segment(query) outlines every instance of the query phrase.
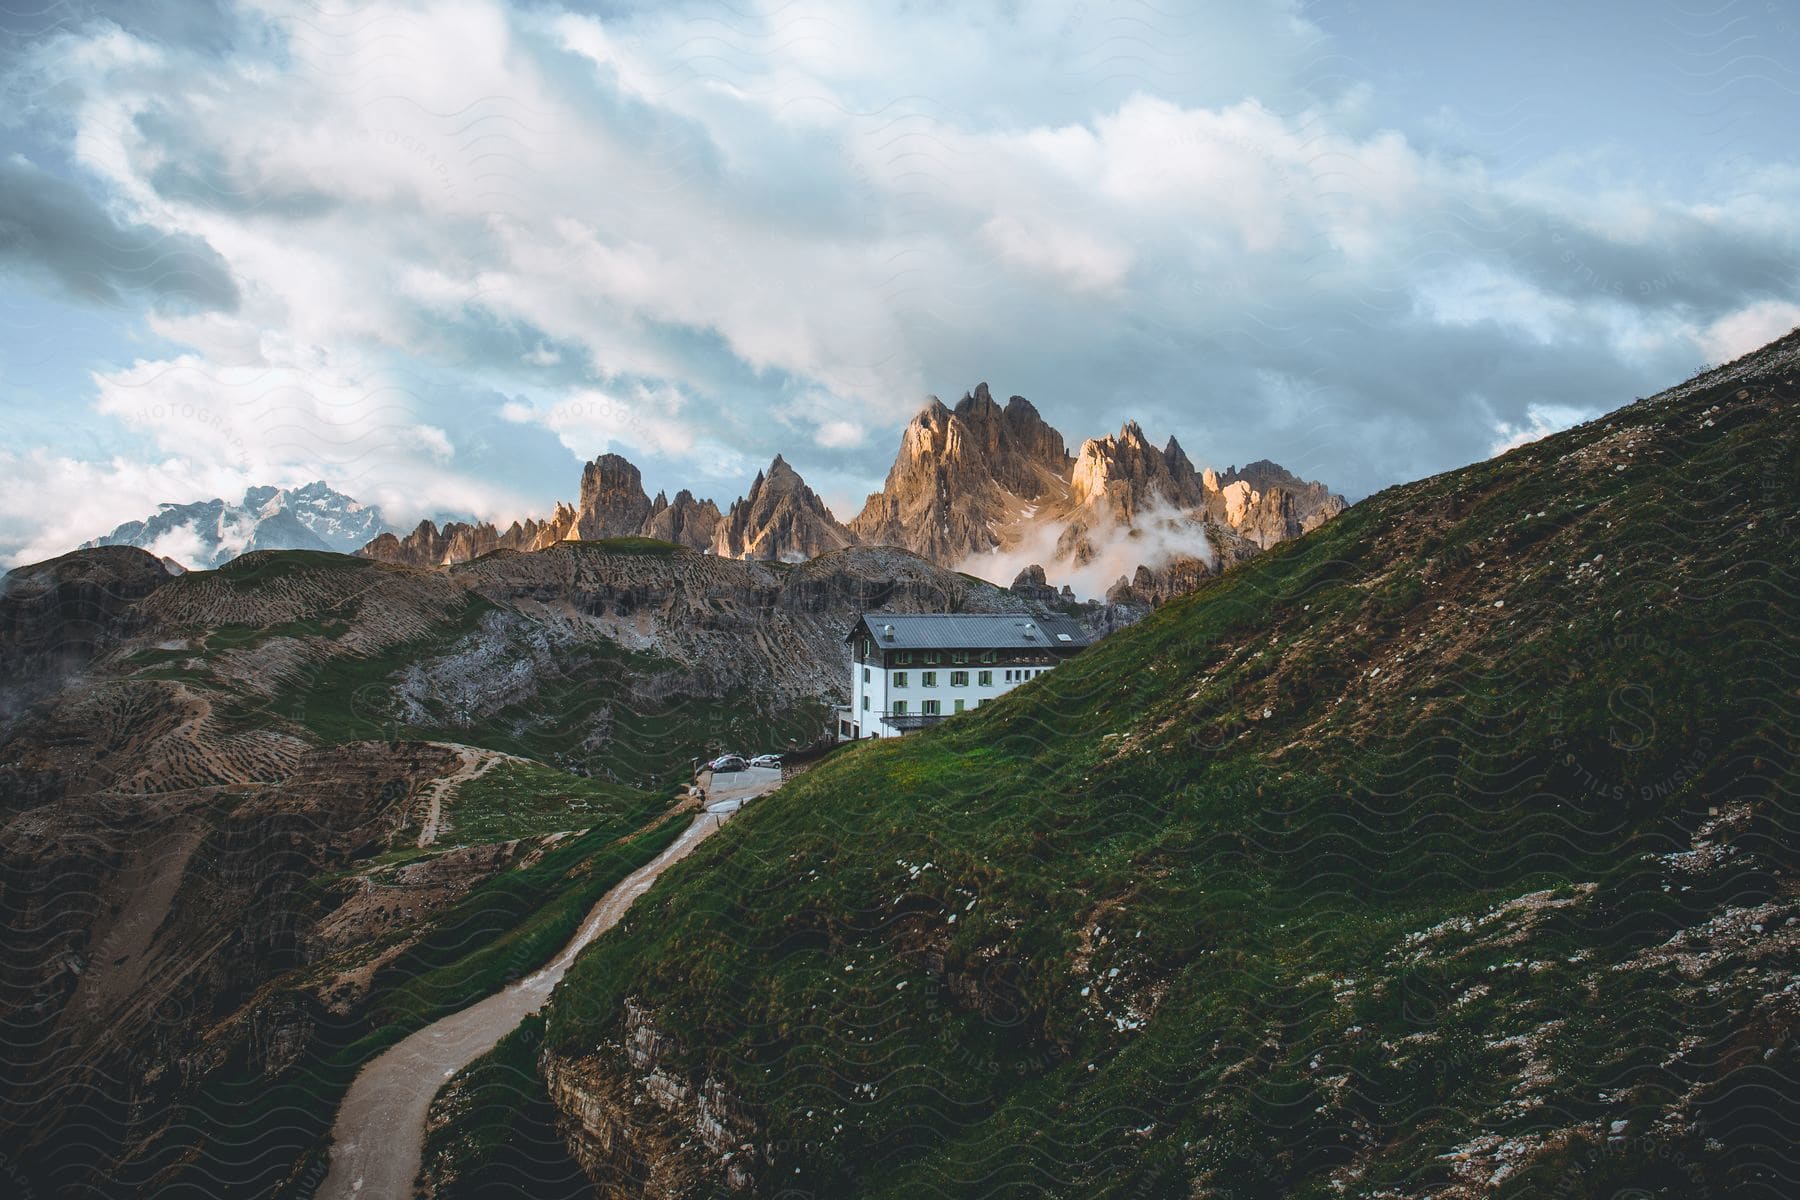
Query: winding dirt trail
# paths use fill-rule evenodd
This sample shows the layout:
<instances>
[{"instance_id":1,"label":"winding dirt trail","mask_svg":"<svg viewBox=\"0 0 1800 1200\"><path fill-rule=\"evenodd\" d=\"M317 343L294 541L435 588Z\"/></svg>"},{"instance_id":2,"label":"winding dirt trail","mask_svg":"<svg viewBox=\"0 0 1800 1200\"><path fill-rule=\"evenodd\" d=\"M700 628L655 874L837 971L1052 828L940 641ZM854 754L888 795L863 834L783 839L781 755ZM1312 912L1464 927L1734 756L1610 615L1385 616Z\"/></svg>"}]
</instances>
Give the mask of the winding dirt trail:
<instances>
[{"instance_id":1,"label":"winding dirt trail","mask_svg":"<svg viewBox=\"0 0 1800 1200\"><path fill-rule=\"evenodd\" d=\"M527 1016L539 1010L580 951L617 922L668 866L683 859L734 814L701 812L674 843L611 889L592 909L573 938L550 963L494 995L419 1030L368 1063L357 1076L340 1107L334 1126L328 1174L314 1196L319 1200L406 1200L421 1166L424 1126L433 1097L452 1076L489 1050ZM780 783L779 771L757 771L707 789L708 799L749 798L774 790Z\"/></svg>"},{"instance_id":2,"label":"winding dirt trail","mask_svg":"<svg viewBox=\"0 0 1800 1200\"><path fill-rule=\"evenodd\" d=\"M461 761L459 767L449 774L440 777L429 785L429 808L416 844L420 848L425 848L436 841L440 831L443 799L462 784L478 778L499 763L513 757L498 752L452 743L436 743L457 751Z\"/></svg>"}]
</instances>

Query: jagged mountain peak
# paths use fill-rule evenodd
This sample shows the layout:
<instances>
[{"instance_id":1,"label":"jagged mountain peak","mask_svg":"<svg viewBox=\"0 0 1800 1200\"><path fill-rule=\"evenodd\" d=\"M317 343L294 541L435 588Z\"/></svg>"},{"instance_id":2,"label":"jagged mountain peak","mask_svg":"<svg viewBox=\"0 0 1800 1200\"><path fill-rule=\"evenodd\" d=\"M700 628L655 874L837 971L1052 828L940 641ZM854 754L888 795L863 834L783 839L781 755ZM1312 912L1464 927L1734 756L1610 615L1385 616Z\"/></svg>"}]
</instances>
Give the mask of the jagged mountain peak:
<instances>
[{"instance_id":1,"label":"jagged mountain peak","mask_svg":"<svg viewBox=\"0 0 1800 1200\"><path fill-rule=\"evenodd\" d=\"M1000 405L985 380L965 392L953 408L930 395L906 425L886 481L848 524L840 523L781 452L756 474L744 495L725 510L688 492L645 494L640 469L621 454L609 452L584 463L579 504L540 524L528 521L503 533L474 529L459 537L448 529L417 532L417 550L392 537L368 552L427 565L486 547L540 549L571 537L592 540L644 535L728 556L792 560L854 544L900 546L940 564L982 572L978 556L1010 553L1028 542L1049 562L1051 542L1063 569L1088 565L1114 532L1123 534L1120 553L1133 556L1106 579L1181 559L1185 578L1208 565L1232 561L1310 528L1342 508L1342 500L1266 461L1225 472L1199 471L1174 435L1158 448L1135 418L1122 421L1116 433L1084 440L1076 454L1027 398L1016 394ZM1010 558L991 567L1001 578L1021 565ZM1091 594L1099 590L1092 578L1078 581ZM1168 580L1158 580L1156 595L1168 593ZM1161 523L1154 531L1137 527L1152 519Z\"/></svg>"},{"instance_id":2,"label":"jagged mountain peak","mask_svg":"<svg viewBox=\"0 0 1800 1200\"><path fill-rule=\"evenodd\" d=\"M759 472L745 497L735 502L717 525L712 544L713 552L724 557L798 561L857 544L857 536L839 522L798 473L778 453L766 473Z\"/></svg>"}]
</instances>

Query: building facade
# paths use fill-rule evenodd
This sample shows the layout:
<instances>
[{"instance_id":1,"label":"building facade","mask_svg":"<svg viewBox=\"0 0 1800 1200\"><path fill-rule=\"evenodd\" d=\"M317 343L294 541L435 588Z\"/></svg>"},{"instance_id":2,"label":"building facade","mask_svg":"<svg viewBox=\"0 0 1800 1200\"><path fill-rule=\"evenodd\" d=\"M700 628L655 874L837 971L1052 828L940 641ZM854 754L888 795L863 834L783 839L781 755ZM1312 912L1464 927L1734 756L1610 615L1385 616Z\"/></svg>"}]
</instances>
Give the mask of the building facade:
<instances>
[{"instance_id":1,"label":"building facade","mask_svg":"<svg viewBox=\"0 0 1800 1200\"><path fill-rule=\"evenodd\" d=\"M1043 674L1087 646L1090 639L1073 619L1011 614L908 614L874 612L863 614L847 635L851 662L850 706L837 712L839 740L898 736L975 707Z\"/></svg>"}]
</instances>

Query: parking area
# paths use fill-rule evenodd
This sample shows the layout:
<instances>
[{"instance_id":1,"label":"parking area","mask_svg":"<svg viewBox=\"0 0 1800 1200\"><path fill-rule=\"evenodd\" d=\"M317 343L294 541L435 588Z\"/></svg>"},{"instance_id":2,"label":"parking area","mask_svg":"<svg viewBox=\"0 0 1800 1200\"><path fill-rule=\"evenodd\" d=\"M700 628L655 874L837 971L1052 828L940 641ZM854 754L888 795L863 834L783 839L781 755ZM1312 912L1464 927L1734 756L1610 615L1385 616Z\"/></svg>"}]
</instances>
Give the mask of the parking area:
<instances>
[{"instance_id":1,"label":"parking area","mask_svg":"<svg viewBox=\"0 0 1800 1200\"><path fill-rule=\"evenodd\" d=\"M706 794L706 810L714 812L734 811L745 802L775 789L783 781L780 768L752 767L742 771L717 773L703 772L700 779Z\"/></svg>"}]
</instances>

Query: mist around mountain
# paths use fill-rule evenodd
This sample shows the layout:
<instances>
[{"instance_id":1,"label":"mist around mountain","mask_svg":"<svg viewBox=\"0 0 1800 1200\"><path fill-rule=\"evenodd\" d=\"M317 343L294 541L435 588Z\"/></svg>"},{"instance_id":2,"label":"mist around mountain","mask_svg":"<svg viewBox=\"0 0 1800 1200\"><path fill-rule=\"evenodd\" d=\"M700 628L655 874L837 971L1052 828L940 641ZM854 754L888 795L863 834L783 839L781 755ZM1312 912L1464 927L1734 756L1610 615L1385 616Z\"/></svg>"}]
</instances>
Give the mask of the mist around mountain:
<instances>
[{"instance_id":1,"label":"mist around mountain","mask_svg":"<svg viewBox=\"0 0 1800 1200\"><path fill-rule=\"evenodd\" d=\"M110 533L84 544L83 548L116 545L135 546L186 569L212 570L243 554L259 550L299 549L352 553L388 528L377 506L362 504L319 480L291 490L267 485L249 488L236 503L218 499L181 504L165 502L153 516L120 525Z\"/></svg>"}]
</instances>

